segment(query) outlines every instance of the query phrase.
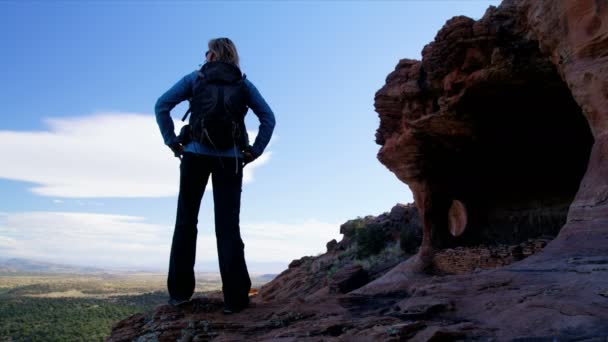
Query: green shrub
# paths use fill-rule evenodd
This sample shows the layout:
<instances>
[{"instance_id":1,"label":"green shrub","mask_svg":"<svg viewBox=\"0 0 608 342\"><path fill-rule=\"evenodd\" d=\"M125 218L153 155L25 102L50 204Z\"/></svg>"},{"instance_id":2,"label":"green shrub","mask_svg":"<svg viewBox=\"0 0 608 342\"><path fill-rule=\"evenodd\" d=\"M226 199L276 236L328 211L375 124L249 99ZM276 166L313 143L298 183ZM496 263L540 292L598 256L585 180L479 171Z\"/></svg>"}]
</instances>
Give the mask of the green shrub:
<instances>
[{"instance_id":1,"label":"green shrub","mask_svg":"<svg viewBox=\"0 0 608 342\"><path fill-rule=\"evenodd\" d=\"M328 278L331 278L340 268L341 267L337 264L333 264L329 269L326 274L327 279Z\"/></svg>"},{"instance_id":2,"label":"green shrub","mask_svg":"<svg viewBox=\"0 0 608 342\"><path fill-rule=\"evenodd\" d=\"M422 237L419 231L405 227L407 228L402 229L400 233L400 247L403 252L409 254L413 254L417 253L418 247L421 245Z\"/></svg>"},{"instance_id":3,"label":"green shrub","mask_svg":"<svg viewBox=\"0 0 608 342\"><path fill-rule=\"evenodd\" d=\"M392 260L401 260L403 257L403 253L400 248L399 244L396 242L389 242L379 253L368 257L364 259L358 259L355 263L362 266L364 270L369 271L375 267L382 264L389 262Z\"/></svg>"},{"instance_id":4,"label":"green shrub","mask_svg":"<svg viewBox=\"0 0 608 342\"><path fill-rule=\"evenodd\" d=\"M385 246L387 241L387 237L385 232L380 227L376 227L372 225L368 225L363 227L356 230L356 236L357 250L356 254L358 259L363 259L376 254L383 250Z\"/></svg>"}]
</instances>

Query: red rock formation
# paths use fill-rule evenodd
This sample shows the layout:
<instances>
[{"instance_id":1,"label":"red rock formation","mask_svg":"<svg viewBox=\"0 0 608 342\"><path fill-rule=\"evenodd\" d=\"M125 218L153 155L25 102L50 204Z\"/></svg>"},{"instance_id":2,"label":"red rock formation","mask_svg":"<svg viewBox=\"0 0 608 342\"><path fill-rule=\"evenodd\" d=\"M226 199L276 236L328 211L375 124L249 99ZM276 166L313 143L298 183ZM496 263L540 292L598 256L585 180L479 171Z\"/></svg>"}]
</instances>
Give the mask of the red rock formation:
<instances>
[{"instance_id":1,"label":"red rock formation","mask_svg":"<svg viewBox=\"0 0 608 342\"><path fill-rule=\"evenodd\" d=\"M396 266L367 268L370 283L351 291L362 284L363 274L351 261L359 220L341 226L344 240L328 244L328 253L318 256L299 259L252 298L253 307L233 316L221 316L219 299L198 298L182 310L161 306L152 312L134 316L116 325L109 341L204 341L279 340L284 341L355 340L372 341L513 340L530 338L597 341L608 339L608 112L608 2L604 0L505 0L499 8L490 8L479 22L462 16L449 20L431 43L424 48L422 61L401 60L376 96L376 108L382 121L375 137L381 146L378 159L413 190L424 233L419 253ZM366 223L386 222L372 229L395 239L391 215L364 219ZM545 240L530 238L558 234L543 250Z\"/></svg>"},{"instance_id":2,"label":"red rock formation","mask_svg":"<svg viewBox=\"0 0 608 342\"><path fill-rule=\"evenodd\" d=\"M405 291L417 297L428 278L419 272L438 265L436 252L447 246L477 242L521 241L532 236L559 233L543 252L499 270L443 278L434 291L423 290L421 296L428 300L448 297L454 301L453 312L444 312L443 317L458 317L477 322L477 327L493 329L500 340L520 336L561 336L568 339L608 335L608 304L602 299L608 286L608 268L599 265L608 264L608 59L608 2L599 0L507 1L498 8L490 8L478 22L462 17L452 18L438 33L435 40L424 48L422 61L402 60L376 95L376 108L382 119L376 137L382 147L377 158L412 188L422 221L424 238L418 255L397 266L382 277L353 293L368 296ZM464 203L467 225L461 237L451 236L449 227L455 225L448 209L456 200ZM469 286L476 283L485 284L476 289Z\"/></svg>"},{"instance_id":3,"label":"red rock formation","mask_svg":"<svg viewBox=\"0 0 608 342\"><path fill-rule=\"evenodd\" d=\"M608 164L605 160L608 128L608 6L604 1L563 1L505 1L499 9L492 8L477 22L465 17L453 18L439 31L434 41L424 48L422 61L402 60L388 77L386 84L376 95L376 105L381 121L376 137L381 147L378 157L397 177L408 184L413 192L423 221L424 237L418 269L431 262L433 251L446 246L471 242L518 242L531 237L560 232L559 236L549 247L548 252L576 254L586 250L605 254L608 244L597 243L606 239L608 227L605 222L608 212ZM449 215L450 205L460 202L465 203L459 211L469 218L463 236L455 239L448 227L459 216Z\"/></svg>"}]
</instances>

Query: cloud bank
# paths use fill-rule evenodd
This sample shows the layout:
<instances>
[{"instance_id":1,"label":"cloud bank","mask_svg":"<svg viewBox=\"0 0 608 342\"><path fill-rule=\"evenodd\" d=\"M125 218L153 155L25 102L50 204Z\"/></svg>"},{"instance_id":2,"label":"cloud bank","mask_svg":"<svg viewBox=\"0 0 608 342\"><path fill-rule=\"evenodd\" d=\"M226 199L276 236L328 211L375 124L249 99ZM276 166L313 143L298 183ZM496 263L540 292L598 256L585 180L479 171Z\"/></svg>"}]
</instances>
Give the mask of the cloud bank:
<instances>
[{"instance_id":1,"label":"cloud bank","mask_svg":"<svg viewBox=\"0 0 608 342\"><path fill-rule=\"evenodd\" d=\"M135 216L69 212L24 212L20 213L0 213L0 257L19 257L61 263L100 267L135 268L142 267L163 270L167 268L173 230L172 226L146 222L145 218ZM304 222L295 223L259 222L241 222L241 231L245 245L245 253L248 264L277 262L285 265L292 260L307 255L315 255L325 251L325 243L334 238L339 239L339 224L309 220ZM197 252L197 262L217 264L217 252L213 229L199 225Z\"/></svg>"},{"instance_id":2,"label":"cloud bank","mask_svg":"<svg viewBox=\"0 0 608 342\"><path fill-rule=\"evenodd\" d=\"M153 115L130 113L100 113L93 115L75 118L51 119L46 120L49 130L30 132L0 130L0 153L3 157L3 165L0 169L0 178L29 182L37 184L29 190L38 195L65 198L103 197L156 197L175 196L178 190L179 174L179 162L163 143L160 132ZM256 168L268 162L272 152L265 152L261 157L245 168L243 183L250 183L253 179L253 173ZM177 121L176 126L179 131L181 121ZM252 141L255 135L250 133Z\"/></svg>"}]
</instances>

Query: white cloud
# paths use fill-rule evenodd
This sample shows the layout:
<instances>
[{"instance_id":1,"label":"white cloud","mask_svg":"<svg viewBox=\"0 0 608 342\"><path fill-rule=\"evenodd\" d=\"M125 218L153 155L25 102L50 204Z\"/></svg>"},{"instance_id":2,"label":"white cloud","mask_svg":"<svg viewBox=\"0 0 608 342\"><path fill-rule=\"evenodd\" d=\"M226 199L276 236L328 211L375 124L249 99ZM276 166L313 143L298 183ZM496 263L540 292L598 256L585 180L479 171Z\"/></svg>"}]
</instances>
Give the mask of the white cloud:
<instances>
[{"instance_id":1,"label":"white cloud","mask_svg":"<svg viewBox=\"0 0 608 342\"><path fill-rule=\"evenodd\" d=\"M0 131L0 153L3 157L3 165L0 169L0 178L30 182L38 184L30 190L39 195L66 198L99 197L156 197L173 196L177 194L179 178L179 161L173 157L169 149L164 145L154 116L134 113L100 113L93 115L75 118L45 120L50 128L46 131L27 132L15 131ZM267 152L245 168L243 182L247 183L253 181L253 171L258 167L268 162L271 156L271 152ZM181 121L176 120L176 131L180 128Z\"/></svg>"},{"instance_id":2,"label":"white cloud","mask_svg":"<svg viewBox=\"0 0 608 342\"><path fill-rule=\"evenodd\" d=\"M15 239L3 236L0 236L0 248L7 247L8 247L12 248L15 244L16 243Z\"/></svg>"},{"instance_id":3,"label":"white cloud","mask_svg":"<svg viewBox=\"0 0 608 342\"><path fill-rule=\"evenodd\" d=\"M13 257L20 257L84 265L144 265L162 261L167 262L161 256L167 253L167 242L170 237L169 227L146 223L143 217L117 215L65 212L25 212L23 213L12 213L0 218L0 240L12 241L12 244L0 244L0 254Z\"/></svg>"},{"instance_id":4,"label":"white cloud","mask_svg":"<svg viewBox=\"0 0 608 342\"><path fill-rule=\"evenodd\" d=\"M105 214L66 212L24 212L0 214L0 257L19 257L63 263L92 266L167 268L174 226L149 223L143 217ZM311 220L299 223L269 223L241 222L241 230L248 264L276 262L285 264L306 255L314 255L325 251L325 243L333 238L339 239L339 225ZM215 238L212 227L213 217L200 222L197 247L197 262L217 262L217 254Z\"/></svg>"},{"instance_id":5,"label":"white cloud","mask_svg":"<svg viewBox=\"0 0 608 342\"><path fill-rule=\"evenodd\" d=\"M299 223L280 223L276 222L258 223L249 223L245 222L241 224L241 232L246 248L246 257L254 260L263 262L282 261L289 261L309 255L315 255L326 251L326 243L332 239L340 240L339 228L339 224L322 222L315 220L309 220Z\"/></svg>"}]
</instances>

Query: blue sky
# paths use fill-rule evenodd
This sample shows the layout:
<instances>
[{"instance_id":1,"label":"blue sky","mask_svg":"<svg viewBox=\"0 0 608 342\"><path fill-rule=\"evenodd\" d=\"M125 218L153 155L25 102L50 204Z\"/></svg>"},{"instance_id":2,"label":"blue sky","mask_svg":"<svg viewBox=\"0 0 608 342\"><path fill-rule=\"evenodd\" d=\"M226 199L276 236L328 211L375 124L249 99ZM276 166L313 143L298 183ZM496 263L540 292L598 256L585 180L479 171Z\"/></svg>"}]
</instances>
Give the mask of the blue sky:
<instances>
[{"instance_id":1,"label":"blue sky","mask_svg":"<svg viewBox=\"0 0 608 342\"><path fill-rule=\"evenodd\" d=\"M279 271L293 258L324 251L326 241L339 237L339 224L349 219L387 211L397 202L406 203L412 201L410 190L377 161L374 136L379 120L373 109L373 97L400 58L419 58L423 46L431 41L447 19L459 14L479 19L490 5L498 5L498 1L463 1L339 2L120 2L0 2L0 58L2 118L0 125L0 151L4 161L0 167L0 258L17 256L96 266L166 268L175 212L179 163L164 146L152 112L155 100L181 77L199 67L209 38L228 36L237 44L243 69L274 110L277 122L274 137L264 156L248 169L242 197L241 223L248 261L253 272ZM216 268L211 193L205 194L200 216L197 264L206 270ZM259 122L251 111L247 118L248 130L255 131ZM180 104L171 114L177 122L186 107Z\"/></svg>"}]
</instances>

